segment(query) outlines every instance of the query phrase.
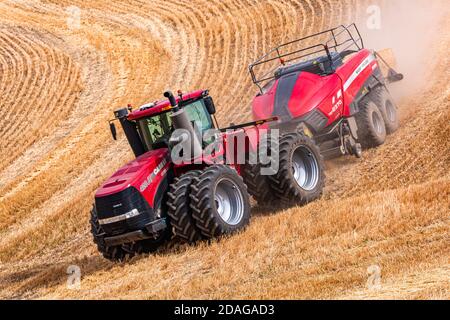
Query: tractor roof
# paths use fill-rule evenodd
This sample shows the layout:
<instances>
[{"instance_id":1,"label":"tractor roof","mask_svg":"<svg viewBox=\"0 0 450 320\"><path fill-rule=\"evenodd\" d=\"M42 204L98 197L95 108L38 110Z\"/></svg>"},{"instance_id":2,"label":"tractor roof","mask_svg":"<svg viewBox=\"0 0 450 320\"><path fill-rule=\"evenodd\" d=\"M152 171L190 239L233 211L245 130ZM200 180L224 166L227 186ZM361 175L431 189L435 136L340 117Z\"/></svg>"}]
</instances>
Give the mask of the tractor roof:
<instances>
[{"instance_id":1,"label":"tractor roof","mask_svg":"<svg viewBox=\"0 0 450 320\"><path fill-rule=\"evenodd\" d=\"M128 116L128 120L135 120L143 118L152 116L163 112L168 111L172 108L168 100L163 100L161 101L157 101L153 103L147 104L142 106L138 109L132 112ZM198 90L186 94L182 94L182 101L191 100L195 100L207 95L208 91L206 90ZM180 97L179 96L175 97L178 104L180 101Z\"/></svg>"}]
</instances>

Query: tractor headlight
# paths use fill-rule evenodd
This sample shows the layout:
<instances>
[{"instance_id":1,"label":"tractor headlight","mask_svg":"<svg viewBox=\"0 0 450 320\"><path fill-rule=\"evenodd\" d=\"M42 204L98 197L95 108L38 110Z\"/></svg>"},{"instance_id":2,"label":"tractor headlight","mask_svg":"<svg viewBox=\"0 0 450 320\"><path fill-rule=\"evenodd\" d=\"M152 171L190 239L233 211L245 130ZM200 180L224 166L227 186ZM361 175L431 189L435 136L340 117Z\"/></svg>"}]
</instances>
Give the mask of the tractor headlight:
<instances>
[{"instance_id":1,"label":"tractor headlight","mask_svg":"<svg viewBox=\"0 0 450 320\"><path fill-rule=\"evenodd\" d=\"M110 224L133 218L141 214L138 210L139 209L134 209L124 214L119 215L114 217L102 219L99 219L99 224L101 225Z\"/></svg>"}]
</instances>

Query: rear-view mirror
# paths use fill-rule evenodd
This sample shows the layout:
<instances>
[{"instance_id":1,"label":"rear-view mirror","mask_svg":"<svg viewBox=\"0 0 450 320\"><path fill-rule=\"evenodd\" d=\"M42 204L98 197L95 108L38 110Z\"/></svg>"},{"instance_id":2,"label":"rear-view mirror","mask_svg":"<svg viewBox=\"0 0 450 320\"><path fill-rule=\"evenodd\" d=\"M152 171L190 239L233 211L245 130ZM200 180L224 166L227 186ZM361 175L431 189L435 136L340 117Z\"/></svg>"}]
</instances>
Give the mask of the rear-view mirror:
<instances>
[{"instance_id":1,"label":"rear-view mirror","mask_svg":"<svg viewBox=\"0 0 450 320\"><path fill-rule=\"evenodd\" d=\"M112 122L110 122L109 125L110 125L110 129L112 136L114 140L117 140L117 131L114 123Z\"/></svg>"},{"instance_id":2,"label":"rear-view mirror","mask_svg":"<svg viewBox=\"0 0 450 320\"><path fill-rule=\"evenodd\" d=\"M212 98L208 96L204 99L205 105L209 114L214 115L216 113L216 109Z\"/></svg>"}]
</instances>

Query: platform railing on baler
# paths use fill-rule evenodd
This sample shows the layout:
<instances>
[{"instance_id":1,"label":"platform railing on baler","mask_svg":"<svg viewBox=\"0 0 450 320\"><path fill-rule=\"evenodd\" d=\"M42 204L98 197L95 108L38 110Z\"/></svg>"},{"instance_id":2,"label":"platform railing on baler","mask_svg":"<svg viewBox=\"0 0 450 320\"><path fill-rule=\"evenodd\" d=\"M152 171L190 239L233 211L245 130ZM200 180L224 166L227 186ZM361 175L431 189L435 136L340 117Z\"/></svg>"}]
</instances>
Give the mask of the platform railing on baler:
<instances>
[{"instance_id":1,"label":"platform railing on baler","mask_svg":"<svg viewBox=\"0 0 450 320\"><path fill-rule=\"evenodd\" d=\"M355 23L348 26L343 25L282 44L271 50L259 58L248 67L254 84L257 85L262 93L264 84L276 78L275 72L280 68L280 63L283 67L293 62L302 62L320 56L326 56L331 64L333 59L332 52L338 53L343 56L356 52L364 48L364 42ZM267 69L267 65L275 62L274 66L270 67L262 74L258 72L257 68L264 65Z\"/></svg>"}]
</instances>

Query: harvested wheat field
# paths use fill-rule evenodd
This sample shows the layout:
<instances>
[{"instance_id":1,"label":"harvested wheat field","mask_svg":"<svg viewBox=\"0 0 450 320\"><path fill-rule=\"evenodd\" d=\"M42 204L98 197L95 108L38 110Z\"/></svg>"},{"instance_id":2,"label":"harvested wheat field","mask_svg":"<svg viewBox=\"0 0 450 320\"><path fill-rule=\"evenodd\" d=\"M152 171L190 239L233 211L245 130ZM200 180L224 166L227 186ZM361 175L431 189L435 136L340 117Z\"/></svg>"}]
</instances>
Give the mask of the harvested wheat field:
<instances>
[{"instance_id":1,"label":"harvested wheat field","mask_svg":"<svg viewBox=\"0 0 450 320\"><path fill-rule=\"evenodd\" d=\"M450 299L450 56L450 6L448 1L294 0L175 0L127 1L2 0L0 8L0 297L16 299L90 298L193 299ZM114 110L129 103L135 106L160 98L164 90L209 88L217 103L219 122L223 125L250 119L250 103L256 91L247 70L248 64L262 53L282 42L338 25L355 21L365 28L368 5L380 4L383 19L380 31L364 30L367 47L377 49L392 47L396 55L398 68L407 78L391 88L399 102L402 128L381 147L365 152L362 159L343 157L327 163L327 188L322 199L303 207L268 212L255 208L250 226L240 234L211 243L201 243L192 247L166 247L155 255L136 257L129 263L115 264L103 259L92 242L89 226L89 215L95 191L106 178L134 156L121 133L118 142L112 141L107 123ZM72 265L80 266L82 276L81 288L74 290L67 287L67 268ZM368 289L368 269L380 270L381 287Z\"/></svg>"}]
</instances>

